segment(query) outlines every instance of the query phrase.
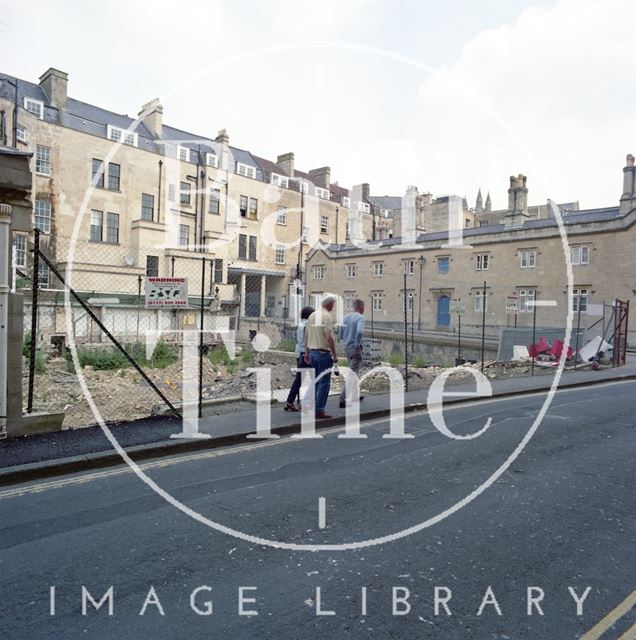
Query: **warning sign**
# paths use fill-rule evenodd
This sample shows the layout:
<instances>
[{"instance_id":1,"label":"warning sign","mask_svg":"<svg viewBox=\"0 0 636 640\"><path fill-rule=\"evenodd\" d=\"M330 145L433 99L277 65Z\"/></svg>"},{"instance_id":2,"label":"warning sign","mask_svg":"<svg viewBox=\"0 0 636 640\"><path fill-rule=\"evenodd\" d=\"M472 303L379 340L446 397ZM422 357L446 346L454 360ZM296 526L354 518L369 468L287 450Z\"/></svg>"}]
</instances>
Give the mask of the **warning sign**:
<instances>
[{"instance_id":1,"label":"warning sign","mask_svg":"<svg viewBox=\"0 0 636 640\"><path fill-rule=\"evenodd\" d=\"M186 307L188 302L187 289L187 278L175 278L147 277L145 285L145 301L146 307Z\"/></svg>"},{"instance_id":2,"label":"warning sign","mask_svg":"<svg viewBox=\"0 0 636 640\"><path fill-rule=\"evenodd\" d=\"M506 301L506 313L509 314L514 315L518 314L518 296L507 296Z\"/></svg>"}]
</instances>

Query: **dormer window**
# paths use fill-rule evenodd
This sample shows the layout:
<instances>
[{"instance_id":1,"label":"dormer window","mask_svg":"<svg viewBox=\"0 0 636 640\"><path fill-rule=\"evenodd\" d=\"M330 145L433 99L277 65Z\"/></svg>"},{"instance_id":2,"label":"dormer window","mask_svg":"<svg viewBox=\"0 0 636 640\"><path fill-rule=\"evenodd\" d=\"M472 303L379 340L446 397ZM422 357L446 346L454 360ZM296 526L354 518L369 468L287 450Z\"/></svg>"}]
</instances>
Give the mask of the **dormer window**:
<instances>
[{"instance_id":1,"label":"dormer window","mask_svg":"<svg viewBox=\"0 0 636 640\"><path fill-rule=\"evenodd\" d=\"M256 169L252 166L247 165L243 163L237 162L236 165L236 173L239 175L250 178L255 179L256 175Z\"/></svg>"},{"instance_id":2,"label":"dormer window","mask_svg":"<svg viewBox=\"0 0 636 640\"><path fill-rule=\"evenodd\" d=\"M129 146L138 146L138 134L122 128L111 125L107 125L107 138L112 141L125 144Z\"/></svg>"},{"instance_id":3,"label":"dormer window","mask_svg":"<svg viewBox=\"0 0 636 640\"><path fill-rule=\"evenodd\" d=\"M370 213L370 205L367 203L362 202L358 202L358 210L364 213Z\"/></svg>"},{"instance_id":4,"label":"dormer window","mask_svg":"<svg viewBox=\"0 0 636 640\"><path fill-rule=\"evenodd\" d=\"M272 173L270 179L272 184L280 187L287 188L289 187L289 181L287 177L274 173Z\"/></svg>"},{"instance_id":5,"label":"dormer window","mask_svg":"<svg viewBox=\"0 0 636 640\"><path fill-rule=\"evenodd\" d=\"M43 113L44 105L42 101L26 97L24 99L24 108L30 113L34 115L39 119L43 119Z\"/></svg>"},{"instance_id":6,"label":"dormer window","mask_svg":"<svg viewBox=\"0 0 636 640\"><path fill-rule=\"evenodd\" d=\"M214 154L210 153L206 153L206 164L215 168L218 168L218 158L219 157Z\"/></svg>"},{"instance_id":7,"label":"dormer window","mask_svg":"<svg viewBox=\"0 0 636 640\"><path fill-rule=\"evenodd\" d=\"M190 162L190 149L186 147L179 145L177 147L177 156L180 161L189 162Z\"/></svg>"},{"instance_id":8,"label":"dormer window","mask_svg":"<svg viewBox=\"0 0 636 640\"><path fill-rule=\"evenodd\" d=\"M350 208L350 198L345 196L343 196L342 199L342 205L347 208Z\"/></svg>"},{"instance_id":9,"label":"dormer window","mask_svg":"<svg viewBox=\"0 0 636 640\"><path fill-rule=\"evenodd\" d=\"M298 182L300 192L307 194L309 193L309 184L306 182L302 180Z\"/></svg>"},{"instance_id":10,"label":"dormer window","mask_svg":"<svg viewBox=\"0 0 636 640\"><path fill-rule=\"evenodd\" d=\"M315 192L317 197L328 200L330 199L330 193L328 189L326 189L319 187L315 187Z\"/></svg>"}]
</instances>

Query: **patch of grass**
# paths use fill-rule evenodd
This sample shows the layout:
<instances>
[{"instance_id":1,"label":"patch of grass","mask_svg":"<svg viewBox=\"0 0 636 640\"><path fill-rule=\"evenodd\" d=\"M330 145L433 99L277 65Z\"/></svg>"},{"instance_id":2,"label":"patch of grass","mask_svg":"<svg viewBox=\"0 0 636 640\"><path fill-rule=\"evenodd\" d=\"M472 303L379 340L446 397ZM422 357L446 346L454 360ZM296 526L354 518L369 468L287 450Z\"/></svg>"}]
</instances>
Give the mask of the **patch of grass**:
<instances>
[{"instance_id":1,"label":"patch of grass","mask_svg":"<svg viewBox=\"0 0 636 640\"><path fill-rule=\"evenodd\" d=\"M222 345L214 347L208 354L208 357L212 365L218 366L223 365L228 366L232 361L227 350L225 346Z\"/></svg>"},{"instance_id":2,"label":"patch of grass","mask_svg":"<svg viewBox=\"0 0 636 640\"><path fill-rule=\"evenodd\" d=\"M402 354L398 352L394 352L389 355L388 360L389 364L394 367L396 367L404 364L404 358Z\"/></svg>"},{"instance_id":3,"label":"patch of grass","mask_svg":"<svg viewBox=\"0 0 636 640\"><path fill-rule=\"evenodd\" d=\"M47 365L47 359L40 349L36 348L34 364L35 373L42 373L46 371ZM29 333L24 335L23 344L23 348L22 352L24 357L29 361L30 359L31 347L30 343L31 339L31 334Z\"/></svg>"},{"instance_id":4,"label":"patch of grass","mask_svg":"<svg viewBox=\"0 0 636 640\"><path fill-rule=\"evenodd\" d=\"M109 347L95 348L78 348L77 352L79 363L82 368L89 366L96 370L114 370L127 368L132 366L125 356L115 346ZM164 368L177 361L177 348L160 340L157 344L151 357L147 360L145 345L138 343L125 346L126 350L141 367L156 368ZM73 359L70 352L65 352L68 371L74 371Z\"/></svg>"},{"instance_id":5,"label":"patch of grass","mask_svg":"<svg viewBox=\"0 0 636 640\"><path fill-rule=\"evenodd\" d=\"M418 355L414 357L413 362L413 366L419 368L423 368L427 366L427 362L424 356L420 355Z\"/></svg>"},{"instance_id":6,"label":"patch of grass","mask_svg":"<svg viewBox=\"0 0 636 640\"><path fill-rule=\"evenodd\" d=\"M77 350L78 359L81 368L89 366L96 370L107 370L120 369L129 366L128 362L121 352L113 347L100 347L95 349L81 348ZM68 364L69 370L73 371L73 363L71 353L67 351L65 358Z\"/></svg>"},{"instance_id":7,"label":"patch of grass","mask_svg":"<svg viewBox=\"0 0 636 640\"><path fill-rule=\"evenodd\" d=\"M249 366L253 365L254 361L254 355L252 351L243 351L241 355L241 363L245 366Z\"/></svg>"},{"instance_id":8,"label":"patch of grass","mask_svg":"<svg viewBox=\"0 0 636 640\"><path fill-rule=\"evenodd\" d=\"M173 345L169 344L164 341L159 341L154 350L150 359L146 359L146 348L144 344L138 343L132 345L127 349L135 361L142 367L165 368L178 360L177 348Z\"/></svg>"},{"instance_id":9,"label":"patch of grass","mask_svg":"<svg viewBox=\"0 0 636 640\"><path fill-rule=\"evenodd\" d=\"M240 359L231 359L225 346L218 346L208 353L208 357L212 365L217 367L222 365L226 367L228 373L233 374L237 372L241 365L241 362L245 367L253 361L253 354L250 352L242 352Z\"/></svg>"},{"instance_id":10,"label":"patch of grass","mask_svg":"<svg viewBox=\"0 0 636 640\"><path fill-rule=\"evenodd\" d=\"M26 333L25 335L24 333L23 344L23 348L22 352L24 357L28 359L29 358L30 350L31 335L30 333Z\"/></svg>"},{"instance_id":11,"label":"patch of grass","mask_svg":"<svg viewBox=\"0 0 636 640\"><path fill-rule=\"evenodd\" d=\"M277 348L279 350L289 352L294 352L295 350L296 344L294 340L287 338L280 341Z\"/></svg>"},{"instance_id":12,"label":"patch of grass","mask_svg":"<svg viewBox=\"0 0 636 640\"><path fill-rule=\"evenodd\" d=\"M227 363L226 368L229 374L233 374L236 373L239 368L239 364L238 360L234 359L236 360L230 360L228 364Z\"/></svg>"}]
</instances>

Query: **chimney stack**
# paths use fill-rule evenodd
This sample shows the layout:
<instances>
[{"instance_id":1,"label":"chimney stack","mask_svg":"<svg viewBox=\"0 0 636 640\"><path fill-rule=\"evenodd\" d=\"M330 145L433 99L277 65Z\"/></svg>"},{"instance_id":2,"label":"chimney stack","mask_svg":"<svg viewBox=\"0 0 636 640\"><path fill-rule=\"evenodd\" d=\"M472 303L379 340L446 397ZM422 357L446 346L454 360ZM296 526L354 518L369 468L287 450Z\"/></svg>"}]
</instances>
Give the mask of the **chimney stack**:
<instances>
[{"instance_id":1,"label":"chimney stack","mask_svg":"<svg viewBox=\"0 0 636 640\"><path fill-rule=\"evenodd\" d=\"M634 155L628 154L626 158L626 165L623 169L624 184L623 185L623 193L620 199L620 204L619 209L620 213L624 215L633 210L636 206L636 168Z\"/></svg>"},{"instance_id":2,"label":"chimney stack","mask_svg":"<svg viewBox=\"0 0 636 640\"><path fill-rule=\"evenodd\" d=\"M319 168L310 170L309 173L315 184L326 189L330 189L331 180L330 173L330 167L327 166Z\"/></svg>"},{"instance_id":3,"label":"chimney stack","mask_svg":"<svg viewBox=\"0 0 636 640\"><path fill-rule=\"evenodd\" d=\"M220 129L217 136L215 139L215 142L225 145L229 145L229 134L228 134L226 129Z\"/></svg>"},{"instance_id":4,"label":"chimney stack","mask_svg":"<svg viewBox=\"0 0 636 640\"><path fill-rule=\"evenodd\" d=\"M509 197L508 211L504 219L505 228L513 228L522 226L528 218L528 207L527 202L528 190L526 186L527 180L526 176L519 174L519 176L510 176L510 187L508 191Z\"/></svg>"},{"instance_id":5,"label":"chimney stack","mask_svg":"<svg viewBox=\"0 0 636 640\"><path fill-rule=\"evenodd\" d=\"M51 67L39 78L39 84L47 96L52 105L61 109L65 108L67 102L68 74Z\"/></svg>"},{"instance_id":6,"label":"chimney stack","mask_svg":"<svg viewBox=\"0 0 636 640\"><path fill-rule=\"evenodd\" d=\"M276 164L279 166L284 174L290 177L294 177L294 152L290 152L278 156Z\"/></svg>"},{"instance_id":7,"label":"chimney stack","mask_svg":"<svg viewBox=\"0 0 636 640\"><path fill-rule=\"evenodd\" d=\"M214 141L221 146L220 150L216 150L219 157L219 164L218 168L228 171L231 169L230 165L233 165L233 159L231 156L229 146L229 135L226 129L220 129Z\"/></svg>"},{"instance_id":8,"label":"chimney stack","mask_svg":"<svg viewBox=\"0 0 636 640\"><path fill-rule=\"evenodd\" d=\"M162 129L163 107L160 103L158 98L156 98L143 105L141 110L138 115L142 117L142 121L146 127L152 134L155 138L162 139Z\"/></svg>"}]
</instances>

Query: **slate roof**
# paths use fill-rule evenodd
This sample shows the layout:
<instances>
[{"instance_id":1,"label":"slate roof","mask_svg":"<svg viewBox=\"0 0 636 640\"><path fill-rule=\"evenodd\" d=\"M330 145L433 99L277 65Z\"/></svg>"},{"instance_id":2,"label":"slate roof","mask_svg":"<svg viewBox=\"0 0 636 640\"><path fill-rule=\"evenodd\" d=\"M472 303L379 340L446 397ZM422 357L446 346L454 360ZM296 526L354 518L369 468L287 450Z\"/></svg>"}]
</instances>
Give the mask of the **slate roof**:
<instances>
[{"instance_id":1,"label":"slate roof","mask_svg":"<svg viewBox=\"0 0 636 640\"><path fill-rule=\"evenodd\" d=\"M564 226L572 226L584 223L602 222L620 219L626 216L619 214L619 208L616 206L570 212L563 216ZM504 224L498 224L482 227L476 227L463 229L463 237L467 238L488 235L493 235L510 231ZM513 231L521 231L529 229L555 228L559 225L554 217L536 220L527 220L522 227L513 229ZM428 233L418 235L417 243L445 241L448 237L448 231ZM366 244L388 247L401 245L401 237L382 240L370 241ZM330 251L338 252L356 249L355 245L337 245L331 244L324 247Z\"/></svg>"},{"instance_id":2,"label":"slate roof","mask_svg":"<svg viewBox=\"0 0 636 640\"><path fill-rule=\"evenodd\" d=\"M40 85L17 78L19 106L23 107L25 96L44 103L44 121L60 125L82 132L101 137L106 138L108 124L127 130L137 119L126 114L120 114L69 97L62 116L58 108L50 105L48 98ZM158 140L147 128L142 121L134 128L138 136L138 148L157 153L163 153L164 142L172 142L192 149L191 159L196 162L198 152L218 154L218 143L208 137L186 131L164 124L162 128L162 137ZM256 171L256 180L269 182L269 173L273 170L277 173L284 174L276 164L262 158L258 158L248 151L230 146L231 158L235 168L237 162L253 167ZM16 82L16 77L0 73L0 97L14 101L14 87L6 81ZM295 170L295 175L315 184L308 174ZM290 183L290 189L299 188ZM203 164L206 159L202 157L199 161Z\"/></svg>"},{"instance_id":3,"label":"slate roof","mask_svg":"<svg viewBox=\"0 0 636 640\"><path fill-rule=\"evenodd\" d=\"M383 209L387 209L392 210L401 209L402 205L402 196L370 196L369 199L371 203L375 206Z\"/></svg>"}]
</instances>

